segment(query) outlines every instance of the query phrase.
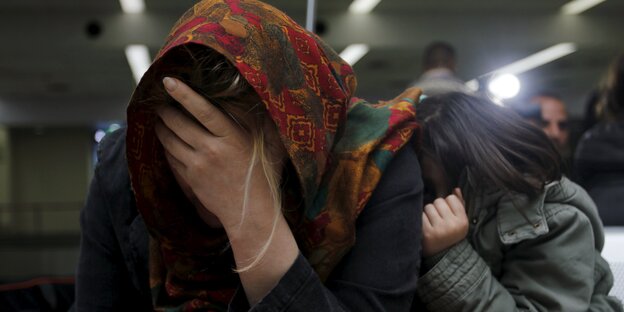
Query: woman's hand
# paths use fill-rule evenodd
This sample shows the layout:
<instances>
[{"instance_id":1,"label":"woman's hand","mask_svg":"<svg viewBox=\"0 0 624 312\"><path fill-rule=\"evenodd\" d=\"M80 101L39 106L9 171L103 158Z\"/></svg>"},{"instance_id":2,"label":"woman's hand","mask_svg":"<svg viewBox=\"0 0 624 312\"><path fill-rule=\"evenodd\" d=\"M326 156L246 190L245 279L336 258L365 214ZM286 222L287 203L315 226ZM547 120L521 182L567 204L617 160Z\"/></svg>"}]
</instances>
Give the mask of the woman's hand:
<instances>
[{"instance_id":1,"label":"woman's hand","mask_svg":"<svg viewBox=\"0 0 624 312\"><path fill-rule=\"evenodd\" d=\"M161 107L157 112L163 122L156 125L156 133L165 150L167 159L177 180L183 189L187 187L191 189L191 193L185 191L192 201L198 202L210 213L215 215L226 231L232 248L237 268L245 267L260 254L261 249L267 250L256 266L239 274L246 295L251 306L261 300L279 281L293 264L299 252L296 242L284 217L280 211L276 213L268 184L259 164L254 167L248 197L252 206L246 211L244 225L240 226L246 178L253 152L252 139L230 118L182 82L167 77L164 81L168 93L186 109L196 120L182 112L171 107ZM275 166L281 166L280 151L267 156ZM268 134L269 143L280 139L275 131L274 135ZM206 222L206 217L200 211L200 215ZM274 237L267 243L272 232Z\"/></svg>"},{"instance_id":2,"label":"woman's hand","mask_svg":"<svg viewBox=\"0 0 624 312\"><path fill-rule=\"evenodd\" d=\"M432 256L451 247L466 237L469 224L465 209L465 203L460 189L456 187L454 194L450 195L445 198L438 198L433 203L425 205L423 215L423 256L426 257Z\"/></svg>"},{"instance_id":3,"label":"woman's hand","mask_svg":"<svg viewBox=\"0 0 624 312\"><path fill-rule=\"evenodd\" d=\"M164 148L167 159L176 178L190 200L196 204L200 202L199 212L203 220L211 224L209 215L213 214L226 229L236 227L241 221L244 192L244 188L253 150L252 138L233 120L181 81L166 77L163 81L168 93L188 111L192 117L176 108L165 105L156 110L162 122L157 122L155 131ZM267 182L260 167L256 164L251 177L251 183L248 195L254 205L253 209L265 209L272 215L267 218L272 220L274 216L272 200ZM210 213L202 212L202 207Z\"/></svg>"}]
</instances>

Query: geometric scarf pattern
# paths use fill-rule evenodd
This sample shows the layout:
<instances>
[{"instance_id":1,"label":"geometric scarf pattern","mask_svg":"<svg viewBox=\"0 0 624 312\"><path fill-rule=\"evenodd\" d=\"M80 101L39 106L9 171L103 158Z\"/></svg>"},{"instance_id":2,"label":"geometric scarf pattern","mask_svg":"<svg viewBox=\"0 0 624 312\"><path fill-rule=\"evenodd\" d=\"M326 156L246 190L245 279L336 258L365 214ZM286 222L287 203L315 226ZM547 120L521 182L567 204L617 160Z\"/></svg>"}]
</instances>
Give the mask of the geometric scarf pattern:
<instances>
[{"instance_id":1,"label":"geometric scarf pattern","mask_svg":"<svg viewBox=\"0 0 624 312\"><path fill-rule=\"evenodd\" d=\"M127 158L136 205L146 224L152 239L150 247L150 285L156 310L194 311L199 310L217 311L225 309L239 283L237 275L232 271L233 261L231 253L227 251L227 238L223 230L209 228L201 221L175 181L165 159L163 150L154 132L155 108L158 104L150 100L154 86L162 81L158 60L174 47L191 43L203 45L220 53L235 66L260 97L279 132L300 186L300 203L295 207L285 207L284 212L302 253L323 280L355 243L355 220L370 198L386 166L393 156L418 130L413 102L402 99L374 104L353 97L356 81L352 68L318 37L302 28L282 12L269 5L253 0L205 0L199 2L182 16L175 25L153 64L143 77L132 96L127 111Z\"/></svg>"}]
</instances>

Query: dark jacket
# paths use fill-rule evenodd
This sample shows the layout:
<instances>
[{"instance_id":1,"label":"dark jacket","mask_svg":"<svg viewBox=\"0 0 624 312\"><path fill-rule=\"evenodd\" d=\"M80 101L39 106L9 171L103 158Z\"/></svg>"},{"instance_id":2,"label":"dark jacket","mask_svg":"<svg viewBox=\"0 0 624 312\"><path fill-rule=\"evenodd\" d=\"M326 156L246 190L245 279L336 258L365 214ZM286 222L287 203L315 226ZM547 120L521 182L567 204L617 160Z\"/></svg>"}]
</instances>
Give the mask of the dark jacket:
<instances>
[{"instance_id":1,"label":"dark jacket","mask_svg":"<svg viewBox=\"0 0 624 312\"><path fill-rule=\"evenodd\" d=\"M577 147L574 166L576 180L584 187L595 202L604 225L611 226L624 226L624 122L601 123L588 130L583 136Z\"/></svg>"},{"instance_id":2,"label":"dark jacket","mask_svg":"<svg viewBox=\"0 0 624 312\"><path fill-rule=\"evenodd\" d=\"M421 220L422 212L422 192L423 186L417 157L411 145L407 144L395 157L385 172L370 201L357 219L357 240L354 246L334 270L325 284L321 282L305 258L300 256L274 289L251 310L256 311L408 311L415 293L420 265ZM81 250L77 274L76 311L147 311L152 309L148 270L148 234L145 225L135 207L129 180L125 155L125 131L117 131L103 140L99 152L99 161L91 186L87 202L81 214L82 239ZM249 309L243 288L239 288L229 307L229 311L245 311Z\"/></svg>"}]
</instances>

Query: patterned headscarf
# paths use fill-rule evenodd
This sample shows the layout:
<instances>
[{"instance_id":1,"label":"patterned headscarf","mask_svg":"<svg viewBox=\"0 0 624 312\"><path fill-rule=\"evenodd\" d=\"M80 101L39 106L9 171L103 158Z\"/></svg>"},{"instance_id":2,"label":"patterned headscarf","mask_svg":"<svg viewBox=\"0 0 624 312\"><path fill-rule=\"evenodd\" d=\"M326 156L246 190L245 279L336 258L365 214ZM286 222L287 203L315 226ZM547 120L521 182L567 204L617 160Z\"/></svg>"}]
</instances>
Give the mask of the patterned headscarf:
<instances>
[{"instance_id":1,"label":"patterned headscarf","mask_svg":"<svg viewBox=\"0 0 624 312\"><path fill-rule=\"evenodd\" d=\"M226 306L239 282L232 270L233 262L231 252L227 252L227 238L223 230L209 229L201 220L178 186L165 159L162 148L154 132L155 108L158 104L151 100L156 84L162 83L157 68L159 59L174 47L190 43L203 45L220 53L233 64L258 94L275 124L294 168L300 185L302 204L285 213L302 252L323 281L354 243L356 218L368 201L390 159L409 139L417 128L412 101L400 99L373 105L352 97L356 84L352 68L315 35L303 29L282 12L262 2L251 0L203 0L185 13L173 28L155 62L141 80L128 106L127 156L137 208L143 217L152 237L150 249L150 282L155 308L176 307L181 310L220 310Z\"/></svg>"}]
</instances>

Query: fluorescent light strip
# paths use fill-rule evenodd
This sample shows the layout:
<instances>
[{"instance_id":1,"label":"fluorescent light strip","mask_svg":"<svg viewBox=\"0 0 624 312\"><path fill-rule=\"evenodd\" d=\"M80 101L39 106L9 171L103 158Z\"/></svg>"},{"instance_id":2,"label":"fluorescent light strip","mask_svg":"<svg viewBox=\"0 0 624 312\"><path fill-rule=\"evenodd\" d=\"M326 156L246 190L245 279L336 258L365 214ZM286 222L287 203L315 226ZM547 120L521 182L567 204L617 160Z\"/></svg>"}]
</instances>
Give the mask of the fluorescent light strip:
<instances>
[{"instance_id":1,"label":"fluorescent light strip","mask_svg":"<svg viewBox=\"0 0 624 312\"><path fill-rule=\"evenodd\" d=\"M140 13L144 12L145 8L145 4L143 0L120 0L120 2L122 9L125 13L131 14Z\"/></svg>"},{"instance_id":2,"label":"fluorescent light strip","mask_svg":"<svg viewBox=\"0 0 624 312\"><path fill-rule=\"evenodd\" d=\"M510 74L517 75L548 63L572 53L576 51L578 47L573 43L560 43L517 61L488 73L489 74ZM468 86L473 86L477 83L476 78L465 83Z\"/></svg>"},{"instance_id":3,"label":"fluorescent light strip","mask_svg":"<svg viewBox=\"0 0 624 312\"><path fill-rule=\"evenodd\" d=\"M349 7L349 11L352 13L357 14L365 14L369 13L379 4L381 0L354 0Z\"/></svg>"},{"instance_id":4,"label":"fluorescent light strip","mask_svg":"<svg viewBox=\"0 0 624 312\"><path fill-rule=\"evenodd\" d=\"M581 13L607 0L573 0L562 6L561 10L563 14L570 15L576 15Z\"/></svg>"},{"instance_id":5,"label":"fluorescent light strip","mask_svg":"<svg viewBox=\"0 0 624 312\"><path fill-rule=\"evenodd\" d=\"M356 63L365 55L370 51L369 46L365 44L351 44L344 49L340 54L340 57L352 66Z\"/></svg>"},{"instance_id":6,"label":"fluorescent light strip","mask_svg":"<svg viewBox=\"0 0 624 312\"><path fill-rule=\"evenodd\" d=\"M137 84L138 84L140 80L143 75L147 70L151 64L151 60L147 46L143 45L130 45L125 48L125 53L134 78Z\"/></svg>"},{"instance_id":7,"label":"fluorescent light strip","mask_svg":"<svg viewBox=\"0 0 624 312\"><path fill-rule=\"evenodd\" d=\"M507 73L516 75L527 71L553 61L576 51L577 49L575 43L560 43L517 61L496 70L493 72L500 73Z\"/></svg>"}]
</instances>

